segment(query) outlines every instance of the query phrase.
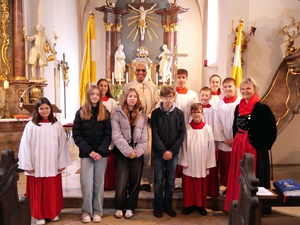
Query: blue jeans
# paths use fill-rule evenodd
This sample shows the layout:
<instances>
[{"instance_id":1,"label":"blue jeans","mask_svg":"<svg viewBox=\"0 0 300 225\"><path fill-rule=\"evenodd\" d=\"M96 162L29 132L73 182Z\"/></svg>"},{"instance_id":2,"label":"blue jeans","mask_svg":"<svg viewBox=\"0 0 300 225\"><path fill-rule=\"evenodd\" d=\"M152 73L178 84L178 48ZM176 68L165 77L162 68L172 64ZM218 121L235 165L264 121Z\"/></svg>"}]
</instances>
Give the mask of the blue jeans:
<instances>
[{"instance_id":1,"label":"blue jeans","mask_svg":"<svg viewBox=\"0 0 300 225\"><path fill-rule=\"evenodd\" d=\"M103 216L103 208L104 186L104 175L106 170L107 162L107 156L95 162L92 158L88 157L89 158L81 158L81 163L80 180L82 192L82 198L83 202L82 207L82 211L89 213L91 216L95 213L100 214L98 215Z\"/></svg>"},{"instance_id":2,"label":"blue jeans","mask_svg":"<svg viewBox=\"0 0 300 225\"><path fill-rule=\"evenodd\" d=\"M165 160L163 159L161 154L154 154L154 201L153 205L154 209L171 209L172 207L172 202L173 192L175 185L175 174L178 161L178 155L174 155L172 159L170 160ZM163 189L163 185L165 186ZM165 184L164 182L165 179Z\"/></svg>"}]
</instances>

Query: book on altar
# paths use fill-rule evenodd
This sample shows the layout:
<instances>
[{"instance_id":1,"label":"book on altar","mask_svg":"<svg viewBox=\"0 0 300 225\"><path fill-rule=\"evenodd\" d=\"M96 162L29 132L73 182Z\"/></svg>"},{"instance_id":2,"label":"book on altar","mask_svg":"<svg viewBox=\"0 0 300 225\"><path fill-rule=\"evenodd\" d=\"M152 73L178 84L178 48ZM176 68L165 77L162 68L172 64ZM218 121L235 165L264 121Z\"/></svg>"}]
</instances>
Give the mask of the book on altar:
<instances>
[{"instance_id":1,"label":"book on altar","mask_svg":"<svg viewBox=\"0 0 300 225\"><path fill-rule=\"evenodd\" d=\"M295 180L291 178L287 178L289 179L277 180L273 182L273 186L275 187L277 191L286 197L293 197L300 196L300 184L295 181Z\"/></svg>"}]
</instances>

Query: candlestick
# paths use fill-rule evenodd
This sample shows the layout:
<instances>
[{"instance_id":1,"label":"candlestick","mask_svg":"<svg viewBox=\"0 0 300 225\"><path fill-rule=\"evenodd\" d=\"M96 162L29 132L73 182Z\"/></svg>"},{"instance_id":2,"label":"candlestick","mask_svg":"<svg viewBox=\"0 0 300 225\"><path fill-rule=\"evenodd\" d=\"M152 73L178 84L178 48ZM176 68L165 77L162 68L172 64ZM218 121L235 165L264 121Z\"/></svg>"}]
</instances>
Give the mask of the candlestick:
<instances>
[{"instance_id":1,"label":"candlestick","mask_svg":"<svg viewBox=\"0 0 300 225\"><path fill-rule=\"evenodd\" d=\"M158 72L156 72L156 80L155 81L157 87L158 84L158 78L159 80L158 76Z\"/></svg>"},{"instance_id":2,"label":"candlestick","mask_svg":"<svg viewBox=\"0 0 300 225\"><path fill-rule=\"evenodd\" d=\"M126 72L125 81L127 84L128 82L128 72Z\"/></svg>"},{"instance_id":3,"label":"candlestick","mask_svg":"<svg viewBox=\"0 0 300 225\"><path fill-rule=\"evenodd\" d=\"M112 85L114 85L114 72L112 72Z\"/></svg>"},{"instance_id":4,"label":"candlestick","mask_svg":"<svg viewBox=\"0 0 300 225\"><path fill-rule=\"evenodd\" d=\"M5 79L3 86L4 84L4 88L5 90L9 89L9 82L6 80Z\"/></svg>"}]
</instances>

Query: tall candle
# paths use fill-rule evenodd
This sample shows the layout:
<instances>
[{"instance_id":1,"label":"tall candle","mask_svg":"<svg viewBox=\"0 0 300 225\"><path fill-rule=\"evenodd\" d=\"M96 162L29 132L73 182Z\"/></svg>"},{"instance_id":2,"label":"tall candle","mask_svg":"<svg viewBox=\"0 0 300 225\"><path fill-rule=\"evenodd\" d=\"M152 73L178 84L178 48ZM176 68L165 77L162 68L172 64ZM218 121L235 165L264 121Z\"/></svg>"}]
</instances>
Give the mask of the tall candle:
<instances>
[{"instance_id":1,"label":"tall candle","mask_svg":"<svg viewBox=\"0 0 300 225\"><path fill-rule=\"evenodd\" d=\"M157 86L158 84L158 78L159 80L158 76L158 72L156 72L156 82L155 80L156 84Z\"/></svg>"},{"instance_id":2,"label":"tall candle","mask_svg":"<svg viewBox=\"0 0 300 225\"><path fill-rule=\"evenodd\" d=\"M128 83L128 72L126 72L125 82Z\"/></svg>"},{"instance_id":3,"label":"tall candle","mask_svg":"<svg viewBox=\"0 0 300 225\"><path fill-rule=\"evenodd\" d=\"M114 85L114 72L112 72L112 85Z\"/></svg>"},{"instance_id":4,"label":"tall candle","mask_svg":"<svg viewBox=\"0 0 300 225\"><path fill-rule=\"evenodd\" d=\"M4 82L4 89L7 89L5 90L9 89L9 83L6 79Z\"/></svg>"}]
</instances>

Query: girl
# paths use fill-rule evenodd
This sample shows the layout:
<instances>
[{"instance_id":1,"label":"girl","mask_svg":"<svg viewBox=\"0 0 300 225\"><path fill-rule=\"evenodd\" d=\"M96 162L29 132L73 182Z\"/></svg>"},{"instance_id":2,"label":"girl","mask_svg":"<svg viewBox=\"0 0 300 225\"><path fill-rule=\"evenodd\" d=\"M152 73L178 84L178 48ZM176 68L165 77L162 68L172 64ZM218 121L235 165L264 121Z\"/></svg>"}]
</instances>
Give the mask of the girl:
<instances>
[{"instance_id":1,"label":"girl","mask_svg":"<svg viewBox=\"0 0 300 225\"><path fill-rule=\"evenodd\" d=\"M81 166L80 181L81 185L83 202L82 209L83 213L81 218L83 223L87 223L91 221L91 215L94 222L100 222L103 215L103 205L104 183L104 176L107 164L108 149L111 142L111 126L109 113L106 109L102 102L101 93L97 86L93 85L89 87L84 104L76 113L73 128L73 137L76 144L79 148L79 156L81 159Z\"/></svg>"},{"instance_id":2,"label":"girl","mask_svg":"<svg viewBox=\"0 0 300 225\"><path fill-rule=\"evenodd\" d=\"M109 84L106 79L100 79L97 83L97 85L100 90L102 94L102 103L111 114L115 109L117 105L117 103L114 99L112 94L111 93ZM115 156L114 152L110 151L109 151L109 155L107 159L107 166L105 174L105 179L104 188L107 189L114 189L115 187L115 179L116 175L115 168ZM113 150L112 149L112 148L110 145L109 150Z\"/></svg>"},{"instance_id":3,"label":"girl","mask_svg":"<svg viewBox=\"0 0 300 225\"><path fill-rule=\"evenodd\" d=\"M125 218L129 219L133 217L133 212L137 205L139 191L139 187L141 179L143 166L143 155L147 147L148 137L146 116L142 110L140 99L136 89L130 88L121 107L117 107L115 112L112 116L111 122L112 124L112 139L115 145L116 159L116 178L115 201L115 209L116 207L115 217L121 218L125 212Z\"/></svg>"},{"instance_id":4,"label":"girl","mask_svg":"<svg viewBox=\"0 0 300 225\"><path fill-rule=\"evenodd\" d=\"M58 215L63 207L63 198L61 173L71 162L66 138L64 129L60 122L58 122L53 113L52 105L47 98L41 97L43 98L38 99L35 105L32 120L27 123L24 130L20 144L19 151L19 168L25 170L25 175L27 175L26 190L26 195L30 200L32 217L36 218L36 224L45 224L45 218L55 221L59 220Z\"/></svg>"},{"instance_id":5,"label":"girl","mask_svg":"<svg viewBox=\"0 0 300 225\"><path fill-rule=\"evenodd\" d=\"M210 105L215 106L218 101L223 97L220 89L221 83L221 77L219 75L215 74L213 74L209 79L209 85L211 90L211 94L212 98L210 100Z\"/></svg>"}]
</instances>

